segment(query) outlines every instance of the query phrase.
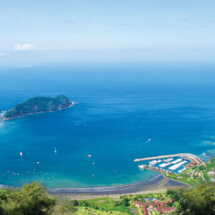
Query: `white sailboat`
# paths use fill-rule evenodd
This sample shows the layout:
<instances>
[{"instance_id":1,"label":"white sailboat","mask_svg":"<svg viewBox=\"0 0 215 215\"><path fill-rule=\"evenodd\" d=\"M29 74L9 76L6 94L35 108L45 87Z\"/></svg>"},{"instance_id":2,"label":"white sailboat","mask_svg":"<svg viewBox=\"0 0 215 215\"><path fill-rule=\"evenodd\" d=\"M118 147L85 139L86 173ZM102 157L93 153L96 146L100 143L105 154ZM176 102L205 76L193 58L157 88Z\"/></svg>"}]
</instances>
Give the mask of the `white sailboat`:
<instances>
[{"instance_id":1,"label":"white sailboat","mask_svg":"<svg viewBox=\"0 0 215 215\"><path fill-rule=\"evenodd\" d=\"M55 150L54 153L57 154L57 151L55 146Z\"/></svg>"}]
</instances>

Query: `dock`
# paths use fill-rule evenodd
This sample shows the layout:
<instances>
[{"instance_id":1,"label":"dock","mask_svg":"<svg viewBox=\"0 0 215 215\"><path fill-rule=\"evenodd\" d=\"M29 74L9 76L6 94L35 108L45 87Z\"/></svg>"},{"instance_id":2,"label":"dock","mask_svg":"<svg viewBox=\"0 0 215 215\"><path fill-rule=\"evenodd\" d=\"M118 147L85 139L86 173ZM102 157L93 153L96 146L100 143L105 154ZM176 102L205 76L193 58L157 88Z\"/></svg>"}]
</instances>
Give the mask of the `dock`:
<instances>
[{"instance_id":1,"label":"dock","mask_svg":"<svg viewBox=\"0 0 215 215\"><path fill-rule=\"evenodd\" d=\"M193 160L197 163L199 164L202 163L201 159L195 155L188 153L182 153L178 154L164 155L151 157L141 158L135 159L134 162L140 162L142 161L153 160L166 158L173 157L188 157L188 158Z\"/></svg>"}]
</instances>

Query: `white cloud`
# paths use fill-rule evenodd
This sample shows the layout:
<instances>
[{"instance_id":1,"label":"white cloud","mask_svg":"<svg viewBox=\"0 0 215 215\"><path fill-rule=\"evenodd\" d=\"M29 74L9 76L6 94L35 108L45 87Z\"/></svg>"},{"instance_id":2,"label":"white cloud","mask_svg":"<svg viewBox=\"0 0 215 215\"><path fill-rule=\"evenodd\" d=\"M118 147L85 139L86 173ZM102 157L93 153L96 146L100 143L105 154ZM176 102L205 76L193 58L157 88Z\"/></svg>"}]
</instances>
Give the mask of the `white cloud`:
<instances>
[{"instance_id":1,"label":"white cloud","mask_svg":"<svg viewBox=\"0 0 215 215\"><path fill-rule=\"evenodd\" d=\"M0 57L3 56L8 55L5 53L0 53Z\"/></svg>"},{"instance_id":2,"label":"white cloud","mask_svg":"<svg viewBox=\"0 0 215 215\"><path fill-rule=\"evenodd\" d=\"M14 50L20 50L24 51L28 50L32 50L36 49L36 46L32 44L22 44L22 45L18 43L18 45L17 43L14 47Z\"/></svg>"}]
</instances>

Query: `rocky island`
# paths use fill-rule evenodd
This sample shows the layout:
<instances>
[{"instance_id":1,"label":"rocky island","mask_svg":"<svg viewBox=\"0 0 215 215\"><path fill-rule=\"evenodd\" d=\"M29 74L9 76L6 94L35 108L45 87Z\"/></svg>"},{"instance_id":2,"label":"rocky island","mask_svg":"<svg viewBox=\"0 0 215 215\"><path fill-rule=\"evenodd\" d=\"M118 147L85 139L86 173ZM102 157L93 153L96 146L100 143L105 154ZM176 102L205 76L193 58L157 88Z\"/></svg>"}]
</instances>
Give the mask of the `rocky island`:
<instances>
[{"instance_id":1,"label":"rocky island","mask_svg":"<svg viewBox=\"0 0 215 215\"><path fill-rule=\"evenodd\" d=\"M69 98L63 95L60 95L54 98L50 97L37 97L31 98L27 100L24 102L18 104L8 111L3 115L4 119L9 119L21 117L25 115L39 113L48 112L52 112L63 109L68 108L74 104Z\"/></svg>"}]
</instances>

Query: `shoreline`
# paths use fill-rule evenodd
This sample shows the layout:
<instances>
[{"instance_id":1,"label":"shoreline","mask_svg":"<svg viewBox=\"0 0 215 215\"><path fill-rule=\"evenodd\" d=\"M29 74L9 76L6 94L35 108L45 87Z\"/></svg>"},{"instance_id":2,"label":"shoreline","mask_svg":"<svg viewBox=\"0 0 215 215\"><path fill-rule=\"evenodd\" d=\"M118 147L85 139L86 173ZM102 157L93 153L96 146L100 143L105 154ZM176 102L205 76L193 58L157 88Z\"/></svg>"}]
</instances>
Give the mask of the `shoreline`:
<instances>
[{"instance_id":1,"label":"shoreline","mask_svg":"<svg viewBox=\"0 0 215 215\"><path fill-rule=\"evenodd\" d=\"M159 175L146 181L134 184L130 184L126 185L109 187L97 187L75 188L47 188L46 186L46 192L51 195L64 195L75 196L79 195L82 197L87 195L88 196L98 196L102 195L106 196L113 195L122 195L138 193L142 192L153 193L165 192L169 189L175 189L184 188L188 186L187 184L180 182L167 178L161 174ZM21 189L21 187L6 185L0 184L0 189L4 188L9 189ZM165 185L169 183L172 185Z\"/></svg>"},{"instance_id":2,"label":"shoreline","mask_svg":"<svg viewBox=\"0 0 215 215\"><path fill-rule=\"evenodd\" d=\"M79 188L47 188L47 193L53 195L65 195L74 196L81 195L82 197L87 195L88 196L98 196L103 195L107 196L112 195L122 195L138 193L143 192L147 192L149 193L154 192L158 193L159 192L166 192L169 188L172 189L178 189L183 187L183 188L187 187L187 184L169 179L164 176L161 174L159 175L146 181L134 184L130 184L126 185L109 187L101 187ZM169 181L172 186L166 185Z\"/></svg>"}]
</instances>

